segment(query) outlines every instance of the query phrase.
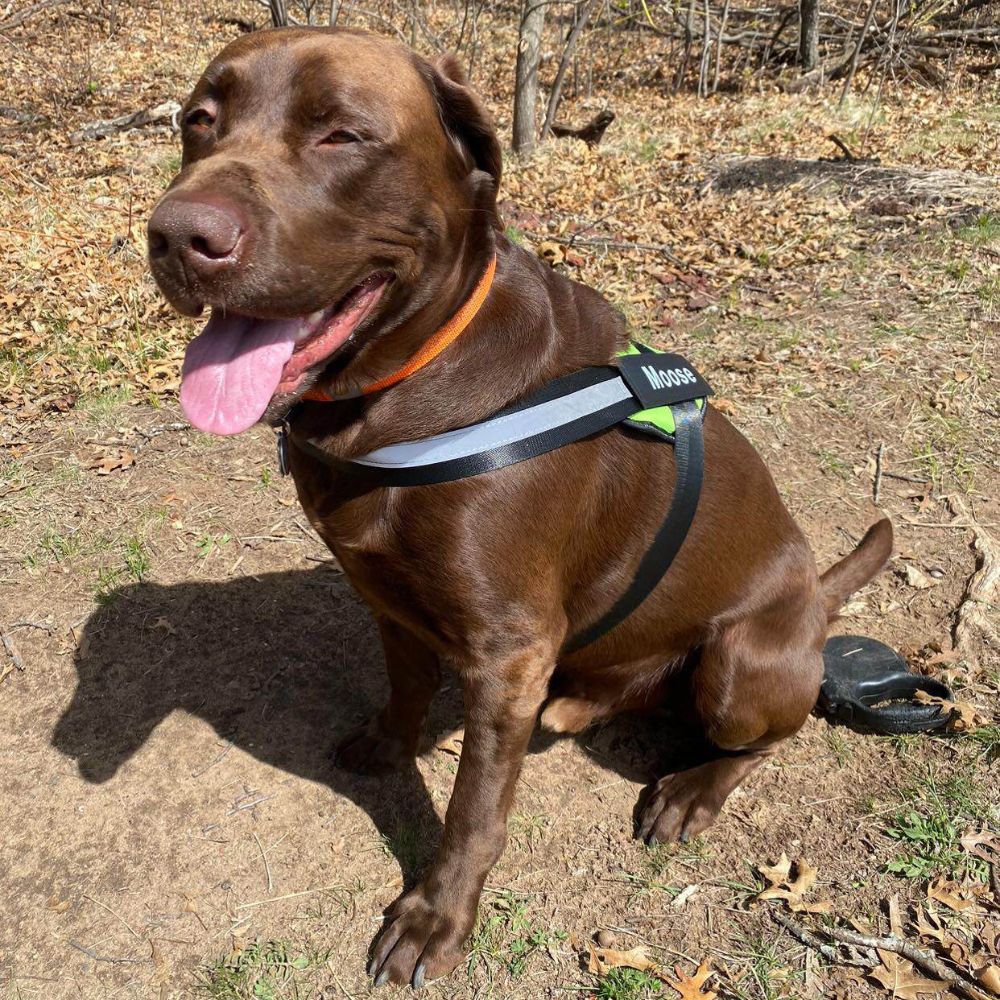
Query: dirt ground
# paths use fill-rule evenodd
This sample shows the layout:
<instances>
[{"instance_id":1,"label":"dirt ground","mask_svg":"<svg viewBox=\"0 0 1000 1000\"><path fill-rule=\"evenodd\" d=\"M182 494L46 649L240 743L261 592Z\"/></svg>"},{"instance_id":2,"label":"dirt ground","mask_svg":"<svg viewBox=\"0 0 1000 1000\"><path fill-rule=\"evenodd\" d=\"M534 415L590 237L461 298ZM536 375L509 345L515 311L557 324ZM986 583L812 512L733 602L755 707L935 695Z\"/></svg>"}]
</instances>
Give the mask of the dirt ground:
<instances>
[{"instance_id":1,"label":"dirt ground","mask_svg":"<svg viewBox=\"0 0 1000 1000\"><path fill-rule=\"evenodd\" d=\"M881 960L863 949L858 967L825 961L775 922L760 868L785 855L818 869L808 902L829 902L832 914L791 914L813 928L852 920L887 933L887 901L898 896L907 932L969 974L999 963L996 883L966 834L999 832L998 783L1000 652L981 638L955 650L957 611L977 565L976 537L995 547L1000 525L997 342L1000 319L1000 198L990 170L1000 144L1000 113L990 88L860 97L841 111L829 95L671 96L644 72L645 51L598 95L572 94L564 113L581 121L606 99L620 116L598 151L564 141L507 166L503 205L512 236L533 247L552 238L559 267L605 291L652 342L684 350L717 388L719 405L761 451L823 566L848 550L877 516L893 518L898 554L889 570L849 604L839 630L870 634L904 651L914 668L946 679L981 715L973 732L938 737L866 737L816 718L732 797L717 825L693 845L648 850L633 839L633 810L642 787L684 756L683 718L620 719L575 739L536 738L519 784L508 849L489 879L468 965L427 989L428 997L675 996L677 991L631 969L597 977L586 970L586 942L601 929L626 950L642 944L667 971L711 959L720 996L740 998L891 996L868 972ZM260 12L224 3L123 10L114 30L56 11L0 38L14 116L0 117L0 309L0 675L0 997L12 998L353 997L369 993L364 959L383 912L433 853L456 769L460 702L453 685L437 699L425 753L411 771L383 780L351 776L331 764L337 738L380 706L386 687L371 617L301 515L290 482L277 475L272 432L260 427L236 439L210 439L185 427L174 399L181 345L195 329L161 306L142 264L142 221L177 163L177 139L157 127L75 146L66 137L81 124L181 97L209 55L239 29L218 19ZM504 130L509 106L502 37L476 74ZM882 155L877 168L821 162L832 129ZM917 932L918 907L940 934Z\"/></svg>"}]
</instances>

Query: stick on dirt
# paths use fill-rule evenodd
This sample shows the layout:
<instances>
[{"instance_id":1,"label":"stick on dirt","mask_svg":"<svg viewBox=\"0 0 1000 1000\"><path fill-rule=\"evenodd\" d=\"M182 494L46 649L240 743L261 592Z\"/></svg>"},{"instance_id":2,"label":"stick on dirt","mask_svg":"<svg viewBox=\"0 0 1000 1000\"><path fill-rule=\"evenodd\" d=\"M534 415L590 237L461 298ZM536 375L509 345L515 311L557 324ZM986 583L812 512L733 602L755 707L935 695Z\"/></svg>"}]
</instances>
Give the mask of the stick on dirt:
<instances>
[{"instance_id":1,"label":"stick on dirt","mask_svg":"<svg viewBox=\"0 0 1000 1000\"><path fill-rule=\"evenodd\" d=\"M93 122L70 134L68 139L73 146L87 141L106 137L131 128L136 128L166 120L171 120L180 110L180 105L175 101L167 101L151 109L139 111L112 119Z\"/></svg>"},{"instance_id":2,"label":"stick on dirt","mask_svg":"<svg viewBox=\"0 0 1000 1000\"><path fill-rule=\"evenodd\" d=\"M995 996L946 966L933 954L898 936L877 937L866 935L841 927L825 927L819 930L828 937L845 944L888 951L900 955L929 974L948 983L950 988L971 1000L995 1000ZM790 918L774 912L775 918L804 942L818 949L821 943L816 936ZM812 944L804 935L814 939L817 944ZM827 951L820 951L826 957L830 957ZM833 960L843 962L839 955Z\"/></svg>"},{"instance_id":3,"label":"stick on dirt","mask_svg":"<svg viewBox=\"0 0 1000 1000\"><path fill-rule=\"evenodd\" d=\"M267 890L270 894L273 890L273 883L271 869L265 852L257 835L254 831L252 835L258 847L265 869L267 884Z\"/></svg>"},{"instance_id":4,"label":"stick on dirt","mask_svg":"<svg viewBox=\"0 0 1000 1000\"><path fill-rule=\"evenodd\" d=\"M25 667L22 659L17 652L11 639L6 634L0 633L0 641L8 654L15 668L20 671L24 671Z\"/></svg>"},{"instance_id":5,"label":"stick on dirt","mask_svg":"<svg viewBox=\"0 0 1000 1000\"><path fill-rule=\"evenodd\" d=\"M883 457L885 446L884 441L879 443L879 445L876 456L876 465L873 484L873 501L874 505L879 506L880 502L880 496L881 482L883 474Z\"/></svg>"},{"instance_id":6,"label":"stick on dirt","mask_svg":"<svg viewBox=\"0 0 1000 1000\"><path fill-rule=\"evenodd\" d=\"M839 964L846 964L867 967L867 963L842 957L833 946L824 943L814 934L802 925L777 908L772 908L771 915L775 920L801 942L819 953L829 961Z\"/></svg>"},{"instance_id":7,"label":"stick on dirt","mask_svg":"<svg viewBox=\"0 0 1000 1000\"><path fill-rule=\"evenodd\" d=\"M83 953L95 961L116 964L140 964L145 960L134 958L127 958L99 955L89 948L80 944L75 941L71 940L67 943L72 947Z\"/></svg>"},{"instance_id":8,"label":"stick on dirt","mask_svg":"<svg viewBox=\"0 0 1000 1000\"><path fill-rule=\"evenodd\" d=\"M1000 548L994 538L984 530L985 526L976 522L965 503L959 497L950 497L947 502L955 518L961 518L974 532L973 546L978 555L977 568L969 580L965 594L956 614L955 637L956 647L973 657L979 635L995 645L1000 645L1000 636L990 617L996 607L1000 585Z\"/></svg>"},{"instance_id":9,"label":"stick on dirt","mask_svg":"<svg viewBox=\"0 0 1000 1000\"><path fill-rule=\"evenodd\" d=\"M122 916L106 904L95 898L87 894L82 894L83 898L88 900L98 906L104 909L122 923L126 928L136 939L141 941L145 940L142 936L138 934Z\"/></svg>"}]
</instances>

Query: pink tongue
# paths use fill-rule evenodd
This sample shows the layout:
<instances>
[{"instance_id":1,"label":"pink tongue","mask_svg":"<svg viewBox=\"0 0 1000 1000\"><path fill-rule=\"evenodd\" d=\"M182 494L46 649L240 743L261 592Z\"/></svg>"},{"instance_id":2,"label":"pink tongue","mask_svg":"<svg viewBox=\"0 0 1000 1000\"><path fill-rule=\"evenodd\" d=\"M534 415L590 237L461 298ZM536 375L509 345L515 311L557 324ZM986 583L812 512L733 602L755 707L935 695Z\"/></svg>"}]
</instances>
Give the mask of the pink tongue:
<instances>
[{"instance_id":1,"label":"pink tongue","mask_svg":"<svg viewBox=\"0 0 1000 1000\"><path fill-rule=\"evenodd\" d=\"M267 321L238 316L226 316L214 311L203 332L188 345L183 363L180 401L185 416L198 430L221 435L232 435L246 430L260 419L278 386L284 366L293 353L297 335L304 327L301 319Z\"/></svg>"}]
</instances>

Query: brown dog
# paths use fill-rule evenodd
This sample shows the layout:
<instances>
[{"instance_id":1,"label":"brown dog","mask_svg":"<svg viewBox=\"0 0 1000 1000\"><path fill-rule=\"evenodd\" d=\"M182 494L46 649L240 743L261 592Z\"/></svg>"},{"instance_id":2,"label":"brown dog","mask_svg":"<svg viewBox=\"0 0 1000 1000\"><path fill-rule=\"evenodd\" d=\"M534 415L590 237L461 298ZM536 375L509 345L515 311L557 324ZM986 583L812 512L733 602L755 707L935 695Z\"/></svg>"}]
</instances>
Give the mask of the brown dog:
<instances>
[{"instance_id":1,"label":"brown dog","mask_svg":"<svg viewBox=\"0 0 1000 1000\"><path fill-rule=\"evenodd\" d=\"M891 554L892 528L881 520L854 552L819 578L813 557L756 452L718 412L709 408L704 424L705 476L697 517L669 573L633 615L596 642L567 656L563 641L600 616L627 586L660 521L675 480L673 450L650 439L613 430L493 473L435 486L368 489L293 446L290 463L304 510L378 617L392 691L379 716L340 743L339 761L352 768L390 768L417 754L423 720L444 666L458 673L465 698L466 738L439 854L422 881L395 904L374 950L371 969L377 980L420 985L459 963L485 878L505 846L507 815L523 755L539 714L549 729L572 733L621 711L652 709L663 702L670 678L687 683L703 733L723 753L708 763L661 779L650 793L638 831L651 842L684 839L707 828L737 784L801 726L817 701L827 624L848 594L871 579ZM484 419L556 376L608 361L628 342L622 319L599 294L556 273L504 237L495 206L502 156L489 118L450 59L432 65L392 41L353 31L289 29L242 36L212 61L184 108L184 166L149 220L152 271L168 300L188 315L210 305L213 317L186 357L181 403L196 426L232 434L262 419L275 422L317 385L346 401L300 403L293 417L293 438L310 437L331 455L349 459L390 443L428 436ZM358 397L358 390L397 372L467 301L496 254L496 280L468 328L437 358L393 387Z\"/></svg>"}]
</instances>

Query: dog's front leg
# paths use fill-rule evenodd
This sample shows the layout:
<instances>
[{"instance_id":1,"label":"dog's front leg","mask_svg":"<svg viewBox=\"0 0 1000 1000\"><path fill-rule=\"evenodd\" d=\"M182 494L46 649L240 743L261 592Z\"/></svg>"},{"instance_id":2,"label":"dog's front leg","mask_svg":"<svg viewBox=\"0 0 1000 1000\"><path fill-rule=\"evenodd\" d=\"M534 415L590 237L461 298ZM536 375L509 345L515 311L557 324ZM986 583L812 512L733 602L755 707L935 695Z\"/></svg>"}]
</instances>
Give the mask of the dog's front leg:
<instances>
[{"instance_id":1,"label":"dog's front leg","mask_svg":"<svg viewBox=\"0 0 1000 1000\"><path fill-rule=\"evenodd\" d=\"M378 985L387 981L419 987L426 981L447 974L463 959L463 945L473 927L483 883L504 849L507 833L507 817L523 758L554 667L556 646L551 642L538 642L489 661L461 665L466 722L463 749L438 855L422 881L391 908L368 969Z\"/></svg>"}]
</instances>

